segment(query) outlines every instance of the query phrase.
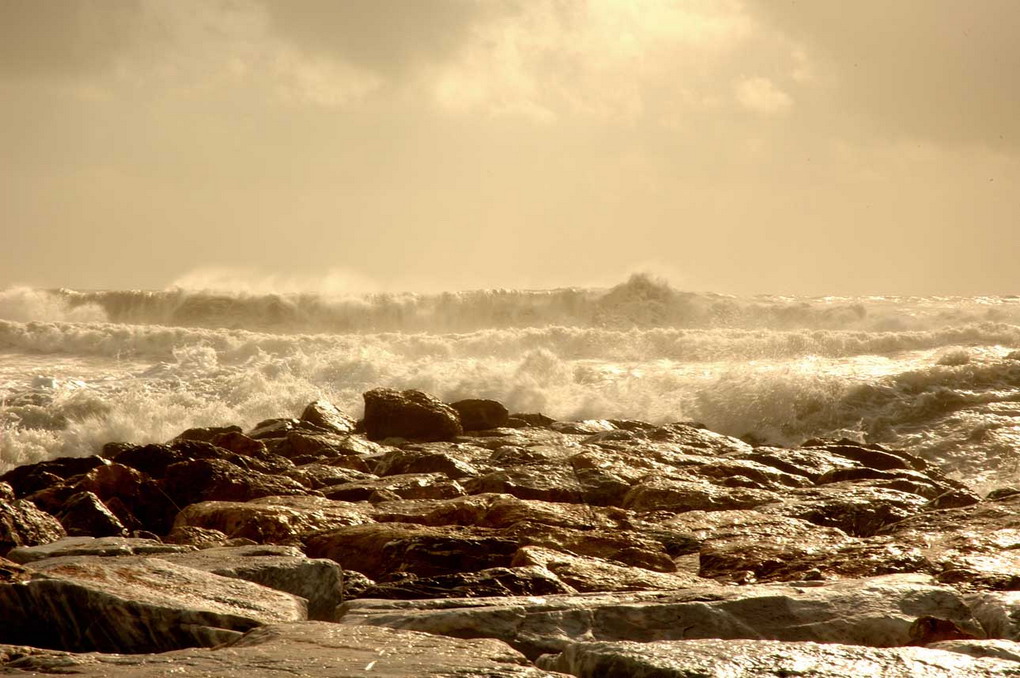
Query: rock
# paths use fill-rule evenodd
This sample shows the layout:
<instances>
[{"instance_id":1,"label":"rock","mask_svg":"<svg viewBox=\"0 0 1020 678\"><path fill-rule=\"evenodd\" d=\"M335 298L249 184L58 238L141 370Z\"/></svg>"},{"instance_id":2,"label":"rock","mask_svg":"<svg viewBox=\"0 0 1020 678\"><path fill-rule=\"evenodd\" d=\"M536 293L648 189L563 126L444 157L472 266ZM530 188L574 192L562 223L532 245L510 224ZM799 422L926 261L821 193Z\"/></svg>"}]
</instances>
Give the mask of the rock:
<instances>
[{"instance_id":1,"label":"rock","mask_svg":"<svg viewBox=\"0 0 1020 678\"><path fill-rule=\"evenodd\" d=\"M383 584L371 586L359 592L357 597L387 599L471 598L507 596L539 596L577 592L574 588L566 584L550 571L540 566L526 566L509 568L492 568L479 571L436 576L427 578L407 577Z\"/></svg>"},{"instance_id":2,"label":"rock","mask_svg":"<svg viewBox=\"0 0 1020 678\"><path fill-rule=\"evenodd\" d=\"M168 531L179 508L156 482L147 477L145 473L129 466L114 462L94 469L85 474L68 490L72 492L90 492L96 495L127 529L145 529L161 535Z\"/></svg>"},{"instance_id":3,"label":"rock","mask_svg":"<svg viewBox=\"0 0 1020 678\"><path fill-rule=\"evenodd\" d=\"M63 457L28 465L18 466L0 476L0 482L6 483L12 487L17 498L21 498L52 485L60 481L85 473L94 468L109 463L105 458L93 455L85 457Z\"/></svg>"},{"instance_id":4,"label":"rock","mask_svg":"<svg viewBox=\"0 0 1020 678\"><path fill-rule=\"evenodd\" d=\"M447 527L430 527L397 523L359 525L336 529L308 537L306 553L311 557L332 559L347 569L355 570L377 581L395 573L410 573L423 577L470 572L496 567L508 567L518 546L517 542L485 528Z\"/></svg>"},{"instance_id":5,"label":"rock","mask_svg":"<svg viewBox=\"0 0 1020 678\"><path fill-rule=\"evenodd\" d=\"M175 441L184 441L188 440L206 442L239 455L260 458L264 457L267 451L266 445L261 441L252 438L244 434L240 427L234 426L229 427L189 429L178 435Z\"/></svg>"},{"instance_id":6,"label":"rock","mask_svg":"<svg viewBox=\"0 0 1020 678\"><path fill-rule=\"evenodd\" d=\"M868 537L876 534L886 527L922 512L926 507L927 501L916 494L851 482L842 482L792 490L781 504L762 510L805 520L818 525L837 528L851 536Z\"/></svg>"},{"instance_id":7,"label":"rock","mask_svg":"<svg viewBox=\"0 0 1020 678\"><path fill-rule=\"evenodd\" d=\"M91 492L79 492L68 499L62 511L56 516L65 529L69 536L93 536L97 537L116 536L127 536L127 530L117 517L104 505L96 495Z\"/></svg>"},{"instance_id":8,"label":"rock","mask_svg":"<svg viewBox=\"0 0 1020 678\"><path fill-rule=\"evenodd\" d=\"M613 591L673 590L691 587L699 583L696 577L657 572L637 567L631 567L596 557L574 555L535 546L526 546L519 549L511 562L512 567L539 567L550 571L561 581L581 593Z\"/></svg>"},{"instance_id":9,"label":"rock","mask_svg":"<svg viewBox=\"0 0 1020 678\"><path fill-rule=\"evenodd\" d=\"M201 459L178 462L167 467L165 477L162 481L162 488L178 507L185 507L191 504L206 501L228 501L241 502L268 496L303 495L311 492L292 479L282 476L246 471L226 461L214 459L210 460Z\"/></svg>"},{"instance_id":10,"label":"rock","mask_svg":"<svg viewBox=\"0 0 1020 678\"><path fill-rule=\"evenodd\" d=\"M302 420L294 418L272 418L260 422L246 434L251 438L264 441L270 445L274 439L285 437L291 431L302 431L312 433L327 433L327 431Z\"/></svg>"},{"instance_id":11,"label":"rock","mask_svg":"<svg viewBox=\"0 0 1020 678\"><path fill-rule=\"evenodd\" d=\"M291 460L296 464L303 464L312 461L329 461L333 463L344 461L346 467L366 472L370 470L365 460L366 456L382 453L386 448L353 435L341 435L325 432L314 432L303 430L288 431L285 435L271 441L272 452Z\"/></svg>"},{"instance_id":12,"label":"rock","mask_svg":"<svg viewBox=\"0 0 1020 678\"><path fill-rule=\"evenodd\" d=\"M0 646L0 672L16 674L72 674L86 678L163 678L175 674L232 678L259 678L282 675L308 675L359 678L448 678L452 676L498 678L565 678L560 674L550 673L536 668L505 644L494 640L466 640L374 627L360 628L320 622L304 622L268 625L252 630L229 644L218 648L195 648L151 655L73 654L48 650Z\"/></svg>"},{"instance_id":13,"label":"rock","mask_svg":"<svg viewBox=\"0 0 1020 678\"><path fill-rule=\"evenodd\" d=\"M451 440L463 432L457 412L434 397L417 390L400 391L380 388L364 393L365 409L364 426L369 440L380 440L392 437L429 441Z\"/></svg>"},{"instance_id":14,"label":"rock","mask_svg":"<svg viewBox=\"0 0 1020 678\"><path fill-rule=\"evenodd\" d=\"M374 474L328 463L311 463L299 466L285 472L286 476L295 480L308 489L318 490L327 487L341 485L345 483L369 481L378 478Z\"/></svg>"},{"instance_id":15,"label":"rock","mask_svg":"<svg viewBox=\"0 0 1020 678\"><path fill-rule=\"evenodd\" d=\"M587 435L616 430L616 426L607 420L582 420L584 421L564 422L555 422L550 424L550 428L561 433L579 435Z\"/></svg>"},{"instance_id":16,"label":"rock","mask_svg":"<svg viewBox=\"0 0 1020 678\"><path fill-rule=\"evenodd\" d=\"M874 648L840 644L796 643L767 640L684 640L642 643L630 642L591 642L570 644L560 655L541 657L537 663L540 668L567 673L580 678L597 678L615 676L634 678L783 678L791 676L812 676L820 678L845 678L849 676L881 676L885 678L913 678L920 676L935 678L1010 676L1020 673L1016 664L998 659L978 659L947 651L913 647L893 648Z\"/></svg>"},{"instance_id":17,"label":"rock","mask_svg":"<svg viewBox=\"0 0 1020 678\"><path fill-rule=\"evenodd\" d=\"M909 630L910 640L910 645L924 646L942 641L959 640L972 640L978 637L972 633L964 630L951 620L943 619L930 615L925 615L918 618L911 626Z\"/></svg>"},{"instance_id":18,"label":"rock","mask_svg":"<svg viewBox=\"0 0 1020 678\"><path fill-rule=\"evenodd\" d=\"M510 419L523 422L524 426L530 427L547 428L557 421L541 413L514 413L510 415Z\"/></svg>"},{"instance_id":19,"label":"rock","mask_svg":"<svg viewBox=\"0 0 1020 678\"><path fill-rule=\"evenodd\" d=\"M355 420L341 411L329 401L321 399L313 402L306 406L300 418L302 421L331 433L340 434L354 433L356 426Z\"/></svg>"},{"instance_id":20,"label":"rock","mask_svg":"<svg viewBox=\"0 0 1020 678\"><path fill-rule=\"evenodd\" d=\"M492 493L512 495L521 499L583 504L589 488L583 484L584 478L574 471L568 463L556 463L544 464L538 463L526 466L516 466L492 472L464 481L464 489L470 494Z\"/></svg>"},{"instance_id":21,"label":"rock","mask_svg":"<svg viewBox=\"0 0 1020 678\"><path fill-rule=\"evenodd\" d=\"M345 483L322 488L323 495L330 499L349 502L364 501L383 501L391 499L446 499L465 495L465 490L457 481L449 479L444 473L420 473L389 476L385 478Z\"/></svg>"},{"instance_id":22,"label":"rock","mask_svg":"<svg viewBox=\"0 0 1020 678\"><path fill-rule=\"evenodd\" d=\"M668 443L679 446L691 452L716 456L749 454L755 449L750 445L736 438L716 433L700 427L685 423L672 423L657 428L647 433L649 440L664 443Z\"/></svg>"},{"instance_id":23,"label":"rock","mask_svg":"<svg viewBox=\"0 0 1020 678\"><path fill-rule=\"evenodd\" d=\"M244 580L303 598L308 601L308 619L321 621L334 621L337 607L343 602L343 576L341 568L334 561L323 559L307 559L297 548L282 546L240 546L236 547L216 547L180 554L163 556L163 560L222 576Z\"/></svg>"},{"instance_id":24,"label":"rock","mask_svg":"<svg viewBox=\"0 0 1020 678\"><path fill-rule=\"evenodd\" d=\"M723 487L693 477L681 478L655 474L647 477L628 491L622 502L623 507L636 512L661 511L671 511L677 513L695 510L723 510L748 509L770 503L779 502L780 496L776 493L766 490L739 487L733 488Z\"/></svg>"},{"instance_id":25,"label":"rock","mask_svg":"<svg viewBox=\"0 0 1020 678\"><path fill-rule=\"evenodd\" d=\"M153 558L127 556L115 558L101 557L57 558L33 563L31 581L0 585L0 642L80 652L158 652L194 646L211 646L229 640L258 625L273 622L303 620L307 614L304 600L244 581L213 575Z\"/></svg>"},{"instance_id":26,"label":"rock","mask_svg":"<svg viewBox=\"0 0 1020 678\"><path fill-rule=\"evenodd\" d=\"M151 444L142 446L132 446L122 450L112 458L115 463L130 467L154 478L162 478L167 467L184 459L184 454L166 445Z\"/></svg>"},{"instance_id":27,"label":"rock","mask_svg":"<svg viewBox=\"0 0 1020 678\"><path fill-rule=\"evenodd\" d=\"M817 556L831 553L840 546L852 542L850 537L839 529L819 526L802 519L766 514L752 510L733 510L729 511L692 511L678 514L660 524L664 527L690 534L700 542L699 576L746 583L749 572L755 581L803 579L805 571L812 568L802 564Z\"/></svg>"},{"instance_id":28,"label":"rock","mask_svg":"<svg viewBox=\"0 0 1020 678\"><path fill-rule=\"evenodd\" d=\"M223 546L227 546L231 540L226 534L218 530L189 526L174 527L162 540L169 544L194 546L198 548L207 548Z\"/></svg>"},{"instance_id":29,"label":"rock","mask_svg":"<svg viewBox=\"0 0 1020 678\"><path fill-rule=\"evenodd\" d=\"M1015 590L1020 588L1020 494L995 501L984 501L969 507L920 512L882 528L881 535L904 548L915 548L923 551L932 571L941 581L965 584L995 590Z\"/></svg>"},{"instance_id":30,"label":"rock","mask_svg":"<svg viewBox=\"0 0 1020 678\"><path fill-rule=\"evenodd\" d=\"M954 640L942 641L930 644L929 648L968 655L972 657L1000 659L1020 663L1020 642L997 639L980 639L978 640Z\"/></svg>"},{"instance_id":31,"label":"rock","mask_svg":"<svg viewBox=\"0 0 1020 678\"><path fill-rule=\"evenodd\" d=\"M440 473L451 479L455 480L477 476L479 472L469 464L454 457L447 453L412 449L395 449L388 452L377 461L374 467L374 473L380 476L389 476L403 474L415 474Z\"/></svg>"},{"instance_id":32,"label":"rock","mask_svg":"<svg viewBox=\"0 0 1020 678\"><path fill-rule=\"evenodd\" d=\"M881 647L905 645L910 641L909 629L918 616L929 615L954 621L959 627L979 634L980 629L960 595L949 587L935 585L931 578L917 575L897 575L869 579L796 585L704 586L682 590L554 596L537 599L452 599L429 601L387 601L355 600L345 603L341 623L379 625L463 637L489 637L502 639L530 657L559 651L577 640L631 640L644 642L698 638L738 639L743 638L840 643Z\"/></svg>"},{"instance_id":33,"label":"rock","mask_svg":"<svg viewBox=\"0 0 1020 678\"><path fill-rule=\"evenodd\" d=\"M233 539L242 538L250 539L258 543L291 544L299 543L304 536L310 533L371 522L366 507L317 497L282 496L257 499L249 502L204 502L187 506L177 517L174 528L194 527L217 530Z\"/></svg>"},{"instance_id":34,"label":"rock","mask_svg":"<svg viewBox=\"0 0 1020 678\"><path fill-rule=\"evenodd\" d=\"M192 547L162 543L153 539L120 537L66 537L47 544L13 549L8 555L12 561L25 564L43 560L64 557L81 557L90 556L111 557L141 555L151 556L189 551Z\"/></svg>"},{"instance_id":35,"label":"rock","mask_svg":"<svg viewBox=\"0 0 1020 678\"><path fill-rule=\"evenodd\" d=\"M40 510L28 500L13 499L15 492L8 483L0 483L0 556L7 555L10 550L22 546L31 546L52 542L66 535L65 530L56 518Z\"/></svg>"},{"instance_id":36,"label":"rock","mask_svg":"<svg viewBox=\"0 0 1020 678\"><path fill-rule=\"evenodd\" d=\"M458 413L464 431L471 431L493 429L506 426L509 418L509 412L502 404L494 400L476 399L466 399L449 404Z\"/></svg>"},{"instance_id":37,"label":"rock","mask_svg":"<svg viewBox=\"0 0 1020 678\"><path fill-rule=\"evenodd\" d=\"M496 528L505 528L523 522L589 530L596 527L618 530L630 514L618 509L594 509L580 505L532 500L526 501L508 494L486 493L441 500L407 500L376 504L373 516L375 520L382 522L402 522L436 526L447 525L459 525ZM588 532L587 539L595 538L596 534Z\"/></svg>"}]
</instances>

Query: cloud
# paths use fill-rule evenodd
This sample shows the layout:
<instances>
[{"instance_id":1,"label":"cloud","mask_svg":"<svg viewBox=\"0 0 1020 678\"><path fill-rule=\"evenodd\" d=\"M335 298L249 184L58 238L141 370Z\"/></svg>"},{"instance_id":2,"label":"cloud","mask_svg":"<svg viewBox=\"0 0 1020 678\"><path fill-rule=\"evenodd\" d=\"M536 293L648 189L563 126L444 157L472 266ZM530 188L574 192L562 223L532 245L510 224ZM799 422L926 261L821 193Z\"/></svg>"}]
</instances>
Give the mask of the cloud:
<instances>
[{"instance_id":1,"label":"cloud","mask_svg":"<svg viewBox=\"0 0 1020 678\"><path fill-rule=\"evenodd\" d=\"M1020 4L1012 0L986 0L977 4L945 0L862 0L849 4L841 0L815 0L800 2L775 2L771 0L749 0L747 7L755 17L785 34L813 58L815 74L823 74L832 84L830 98L833 123L862 136L884 135L902 138L929 139L940 143L977 144L1015 152L1020 145L1020 47L1015 35L1020 22Z\"/></svg>"},{"instance_id":2,"label":"cloud","mask_svg":"<svg viewBox=\"0 0 1020 678\"><path fill-rule=\"evenodd\" d=\"M76 76L111 67L116 58L131 41L133 21L139 9L138 0L81 0L74 2L59 0L3 0L0 4L0 75L7 77L29 78L33 77Z\"/></svg>"},{"instance_id":3,"label":"cloud","mask_svg":"<svg viewBox=\"0 0 1020 678\"><path fill-rule=\"evenodd\" d=\"M717 84L710 78L717 68L736 52L755 27L737 2L676 2L665 0L637 0L625 3L602 0L571 3L537 0L522 4L520 10L477 25L456 59L437 72L435 93L441 105L456 112L482 112L494 115L519 115L541 121L576 115L601 120L635 120L650 113L654 117L662 107L684 108L710 101Z\"/></svg>"},{"instance_id":4,"label":"cloud","mask_svg":"<svg viewBox=\"0 0 1020 678\"><path fill-rule=\"evenodd\" d=\"M793 104L792 98L773 83L770 79L762 77L744 78L736 84L735 93L737 101L746 108L752 111L768 115L772 115L785 112L791 108Z\"/></svg>"}]
</instances>

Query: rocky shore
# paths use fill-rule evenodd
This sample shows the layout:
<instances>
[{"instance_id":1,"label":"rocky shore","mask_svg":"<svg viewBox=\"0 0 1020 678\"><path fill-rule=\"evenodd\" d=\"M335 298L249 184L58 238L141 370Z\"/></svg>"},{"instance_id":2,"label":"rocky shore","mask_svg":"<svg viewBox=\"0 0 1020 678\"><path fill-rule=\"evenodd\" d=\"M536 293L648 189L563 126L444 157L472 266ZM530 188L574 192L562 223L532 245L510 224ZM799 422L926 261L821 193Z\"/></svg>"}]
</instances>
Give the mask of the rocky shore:
<instances>
[{"instance_id":1,"label":"rocky shore","mask_svg":"<svg viewBox=\"0 0 1020 678\"><path fill-rule=\"evenodd\" d=\"M930 462L906 452L844 440L812 440L795 449L756 446L685 423L658 426L636 421L559 422L539 414L510 414L499 402L474 400L445 404L422 392L376 389L365 394L365 418L358 423L326 401L311 403L298 418L271 419L246 432L238 427L191 429L163 445L108 444L98 456L57 459L14 469L0 477L0 675L67 674L86 676L600 676L1020 676L1020 488L980 496Z\"/></svg>"}]
</instances>

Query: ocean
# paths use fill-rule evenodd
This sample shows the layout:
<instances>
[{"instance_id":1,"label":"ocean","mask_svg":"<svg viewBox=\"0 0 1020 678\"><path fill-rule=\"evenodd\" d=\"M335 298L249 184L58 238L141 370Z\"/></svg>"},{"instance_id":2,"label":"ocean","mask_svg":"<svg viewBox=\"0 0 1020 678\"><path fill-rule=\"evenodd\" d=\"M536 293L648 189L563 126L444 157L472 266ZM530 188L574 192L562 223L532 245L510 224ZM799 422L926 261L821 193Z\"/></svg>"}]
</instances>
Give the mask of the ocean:
<instances>
[{"instance_id":1,"label":"ocean","mask_svg":"<svg viewBox=\"0 0 1020 678\"><path fill-rule=\"evenodd\" d=\"M93 454L107 441L161 442L192 426L235 424L248 427L266 418L298 415L306 403L322 396L359 417L362 392L378 386L422 389L448 401L471 397L500 400L513 412L541 412L558 419L638 419L650 422L689 421L760 444L796 445L812 437L846 437L915 451L982 491L1020 483L1020 297L852 297L740 296L686 292L647 276L637 275L614 287L541 290L485 290L437 294L237 293L173 289L161 291L89 291L16 287L0 290L0 469L60 456Z\"/></svg>"}]
</instances>

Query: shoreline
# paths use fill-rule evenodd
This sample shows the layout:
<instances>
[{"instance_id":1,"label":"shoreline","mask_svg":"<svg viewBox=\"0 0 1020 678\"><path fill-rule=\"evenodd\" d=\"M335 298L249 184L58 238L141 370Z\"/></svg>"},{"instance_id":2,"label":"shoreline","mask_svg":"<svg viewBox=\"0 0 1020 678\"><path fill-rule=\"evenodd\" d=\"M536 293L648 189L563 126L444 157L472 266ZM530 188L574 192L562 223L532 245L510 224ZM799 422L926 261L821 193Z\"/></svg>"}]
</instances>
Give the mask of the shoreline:
<instances>
[{"instance_id":1,"label":"shoreline","mask_svg":"<svg viewBox=\"0 0 1020 678\"><path fill-rule=\"evenodd\" d=\"M846 440L812 440L796 448L757 446L688 424L655 425L626 420L560 422L535 414L511 414L496 401L470 400L447 404L421 392L378 389L365 393L365 418L359 423L324 400L311 403L298 417L267 420L246 432L237 427L190 429L164 445L107 444L101 456L56 459L13 469L0 477L0 670L17 675L59 665L90 675L156 675L170 665L230 661L249 675L268 675L251 667L269 657L299 667L302 642L351 675L441 675L442 655L489 675L632 675L656 667L720 661L722 651L748 675L782 675L751 661L754 652L784 654L821 667L857 655L876 665L958 666L959 675L1009 675L1020 670L1020 597L1020 557L1007 537L1020 522L1020 490L999 489L984 498L912 453ZM374 642L391 648L390 660L372 656ZM132 655L131 672L117 668L120 655Z\"/></svg>"}]
</instances>

